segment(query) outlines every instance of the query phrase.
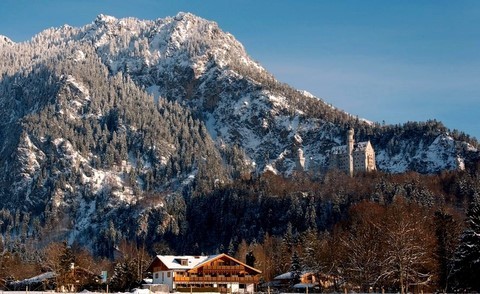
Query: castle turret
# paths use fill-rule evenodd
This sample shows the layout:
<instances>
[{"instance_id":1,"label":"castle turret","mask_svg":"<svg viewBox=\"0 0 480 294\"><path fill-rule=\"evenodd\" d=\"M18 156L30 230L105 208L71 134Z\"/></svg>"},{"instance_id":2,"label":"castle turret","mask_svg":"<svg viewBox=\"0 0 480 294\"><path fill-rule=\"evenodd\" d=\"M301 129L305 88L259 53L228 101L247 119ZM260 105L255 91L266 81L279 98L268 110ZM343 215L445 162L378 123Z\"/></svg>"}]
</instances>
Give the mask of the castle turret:
<instances>
[{"instance_id":1,"label":"castle turret","mask_svg":"<svg viewBox=\"0 0 480 294\"><path fill-rule=\"evenodd\" d=\"M296 169L299 171L304 171L305 169L305 158L303 152L304 151L300 148L298 148L297 152L296 165Z\"/></svg>"},{"instance_id":2,"label":"castle turret","mask_svg":"<svg viewBox=\"0 0 480 294\"><path fill-rule=\"evenodd\" d=\"M296 152L295 162L297 171L304 171L305 165L305 160L302 148L301 148L303 140L299 134L295 134L292 139L293 139L292 146L292 155L295 155L294 151L295 152Z\"/></svg>"},{"instance_id":3,"label":"castle turret","mask_svg":"<svg viewBox=\"0 0 480 294\"><path fill-rule=\"evenodd\" d=\"M351 127L347 133L347 153L348 167L348 171L351 177L352 175L353 177L354 163L353 153L354 147L354 129L352 128Z\"/></svg>"}]
</instances>

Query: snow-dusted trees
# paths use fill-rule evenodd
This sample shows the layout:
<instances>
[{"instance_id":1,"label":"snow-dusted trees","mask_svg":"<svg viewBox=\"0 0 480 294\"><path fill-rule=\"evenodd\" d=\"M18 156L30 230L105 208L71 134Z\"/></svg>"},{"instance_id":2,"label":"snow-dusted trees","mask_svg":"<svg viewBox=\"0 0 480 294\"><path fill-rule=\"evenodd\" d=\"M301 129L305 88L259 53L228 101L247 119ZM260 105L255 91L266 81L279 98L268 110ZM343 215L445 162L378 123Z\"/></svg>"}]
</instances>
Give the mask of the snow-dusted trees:
<instances>
[{"instance_id":1,"label":"snow-dusted trees","mask_svg":"<svg viewBox=\"0 0 480 294\"><path fill-rule=\"evenodd\" d=\"M302 276L302 267L300 262L300 258L296 250L292 253L290 267L291 279L291 284L292 286L300 282L301 274Z\"/></svg>"},{"instance_id":2,"label":"snow-dusted trees","mask_svg":"<svg viewBox=\"0 0 480 294\"><path fill-rule=\"evenodd\" d=\"M113 273L110 282L111 289L117 291L123 291L130 290L140 284L146 269L151 261L151 257L146 252L145 248L141 247L140 248L136 245L123 240L118 248L119 258L116 260Z\"/></svg>"},{"instance_id":3,"label":"snow-dusted trees","mask_svg":"<svg viewBox=\"0 0 480 294\"><path fill-rule=\"evenodd\" d=\"M259 243L255 243L252 247L253 254L256 258L256 262L255 267L261 270L264 278L267 281L273 280L273 279L278 273L277 265L283 253L277 249L281 248L281 240L266 233L263 238L263 242Z\"/></svg>"},{"instance_id":4,"label":"snow-dusted trees","mask_svg":"<svg viewBox=\"0 0 480 294\"><path fill-rule=\"evenodd\" d=\"M412 203L408 203L405 199L400 198L387 208L383 222L384 239L385 249L385 258L382 262L382 277L391 283L399 285L401 293L409 292L409 286L427 286L433 283L436 267L434 256L435 244L434 232L428 217L424 210L417 205Z\"/></svg>"},{"instance_id":5,"label":"snow-dusted trees","mask_svg":"<svg viewBox=\"0 0 480 294\"><path fill-rule=\"evenodd\" d=\"M53 242L44 248L43 253L43 262L47 270L55 273L56 285L58 291L63 287L74 284L73 277L74 264L75 260L72 250L65 242Z\"/></svg>"},{"instance_id":6,"label":"snow-dusted trees","mask_svg":"<svg viewBox=\"0 0 480 294\"><path fill-rule=\"evenodd\" d=\"M430 221L425 210L413 203L408 202L402 198L398 198L390 205L386 206L365 202L354 206L350 212L350 220L345 232L341 238L344 255L341 267L346 274L347 281L360 286L365 292L371 287L378 287L387 286L394 287L404 293L413 287L429 286L433 281L436 271L436 265L434 256L435 244L435 238Z\"/></svg>"},{"instance_id":7,"label":"snow-dusted trees","mask_svg":"<svg viewBox=\"0 0 480 294\"><path fill-rule=\"evenodd\" d=\"M434 213L435 232L437 243L437 248L435 252L438 259L438 286L445 292L450 292L453 288L452 277L453 277L455 261L455 252L459 242L459 238L463 227L459 217L459 213L445 207L443 207Z\"/></svg>"},{"instance_id":8,"label":"snow-dusted trees","mask_svg":"<svg viewBox=\"0 0 480 294\"><path fill-rule=\"evenodd\" d=\"M460 245L456 253L454 274L456 282L456 289L472 292L480 291L480 281L479 277L480 269L480 197L475 197L470 205L467 216L467 227L461 236Z\"/></svg>"},{"instance_id":9,"label":"snow-dusted trees","mask_svg":"<svg viewBox=\"0 0 480 294\"><path fill-rule=\"evenodd\" d=\"M382 282L382 274L381 262L384 258L384 234L381 222L385 212L384 207L378 205L370 202L363 202L351 208L348 228L340 237L342 249L345 254L342 260L342 266L345 277L352 283L360 286L362 291L368 292L370 288L379 286Z\"/></svg>"}]
</instances>

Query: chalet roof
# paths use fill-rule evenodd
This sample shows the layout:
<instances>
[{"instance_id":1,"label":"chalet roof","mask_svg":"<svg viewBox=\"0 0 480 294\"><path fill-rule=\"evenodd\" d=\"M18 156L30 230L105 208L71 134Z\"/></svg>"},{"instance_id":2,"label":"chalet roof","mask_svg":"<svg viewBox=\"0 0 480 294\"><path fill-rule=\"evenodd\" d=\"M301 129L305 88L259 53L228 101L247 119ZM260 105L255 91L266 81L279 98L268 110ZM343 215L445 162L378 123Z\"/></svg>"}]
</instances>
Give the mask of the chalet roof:
<instances>
[{"instance_id":1,"label":"chalet roof","mask_svg":"<svg viewBox=\"0 0 480 294\"><path fill-rule=\"evenodd\" d=\"M250 269L258 273L261 273L261 271L246 264L226 254L222 253L223 254L215 255L213 257L206 260L200 264L199 264L195 267L201 266L202 264L212 260L217 259L221 257L227 257L227 258L232 260L236 262L241 265L245 266L245 267Z\"/></svg>"},{"instance_id":2,"label":"chalet roof","mask_svg":"<svg viewBox=\"0 0 480 294\"><path fill-rule=\"evenodd\" d=\"M216 257L216 255L208 256L183 256L163 255L157 255L157 258L168 268L174 270L188 270L193 268L202 263L215 257ZM186 265L182 265L182 260L187 260L187 264Z\"/></svg>"},{"instance_id":3,"label":"chalet roof","mask_svg":"<svg viewBox=\"0 0 480 294\"><path fill-rule=\"evenodd\" d=\"M156 259L160 260L168 269L173 270L183 270L187 271L201 266L206 263L211 261L222 257L226 257L258 273L262 273L259 270L249 266L234 258L225 254L217 254L219 255L201 256L184 256L162 255L157 255L152 263L147 270L151 270L152 265ZM186 265L182 265L182 260L187 260Z\"/></svg>"}]
</instances>

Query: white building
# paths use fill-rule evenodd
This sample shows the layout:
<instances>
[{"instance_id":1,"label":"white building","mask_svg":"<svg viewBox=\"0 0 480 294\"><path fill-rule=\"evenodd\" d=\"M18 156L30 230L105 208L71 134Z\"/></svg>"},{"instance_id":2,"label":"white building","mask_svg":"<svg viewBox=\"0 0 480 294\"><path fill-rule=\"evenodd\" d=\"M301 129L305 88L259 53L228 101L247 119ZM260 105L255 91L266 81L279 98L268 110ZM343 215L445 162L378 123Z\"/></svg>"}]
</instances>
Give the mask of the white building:
<instances>
[{"instance_id":1,"label":"white building","mask_svg":"<svg viewBox=\"0 0 480 294\"><path fill-rule=\"evenodd\" d=\"M354 130L350 129L347 134L347 145L344 145L332 148L330 152L329 163L329 168L337 168L348 173L351 177L356 172L367 172L376 170L375 152L370 142L370 141L355 143L354 136Z\"/></svg>"}]
</instances>

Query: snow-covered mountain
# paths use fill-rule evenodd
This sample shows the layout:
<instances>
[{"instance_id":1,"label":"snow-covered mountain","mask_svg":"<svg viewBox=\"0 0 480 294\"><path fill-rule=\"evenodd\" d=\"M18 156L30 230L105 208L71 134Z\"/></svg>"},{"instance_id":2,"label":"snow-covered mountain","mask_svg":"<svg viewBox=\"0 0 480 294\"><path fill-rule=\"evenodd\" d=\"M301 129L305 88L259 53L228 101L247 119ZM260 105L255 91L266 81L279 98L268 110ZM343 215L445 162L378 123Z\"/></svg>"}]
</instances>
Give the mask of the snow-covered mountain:
<instances>
[{"instance_id":1,"label":"snow-covered mountain","mask_svg":"<svg viewBox=\"0 0 480 294\"><path fill-rule=\"evenodd\" d=\"M425 138L413 137L399 144L406 144L405 148L396 148L399 152L386 151L384 132L380 126L359 120L334 108L305 91L297 91L279 82L260 65L249 57L244 48L232 35L222 31L215 22L208 21L188 13L179 13L176 17L149 21L141 21L133 18L119 19L102 15L98 16L94 23L79 30L74 39L91 42L102 60L112 73L121 72L128 75L139 85L155 96L177 101L189 108L204 121L212 138L221 144L235 144L241 146L256 167L261 171L266 167L282 173L290 173L294 167L292 157L296 156L295 148L302 147L307 161L307 168L318 169L325 165L327 149L344 142L346 125L358 127L359 139L371 139L379 155L378 166L381 171L400 172L415 170L425 173L457 168L465 158L465 152L476 151L473 146L466 146L449 135L446 128L436 123L431 123L432 129ZM298 146L293 143L295 136L302 138L303 146ZM399 134L395 133L388 139L391 146L398 138ZM409 150L407 155L402 151Z\"/></svg>"},{"instance_id":2,"label":"snow-covered mountain","mask_svg":"<svg viewBox=\"0 0 480 294\"><path fill-rule=\"evenodd\" d=\"M184 205L184 195L209 191L241 174L267 170L286 175L294 171L298 147L302 149L306 159L306 169L314 173L325 171L328 151L333 147L344 144L347 129L354 126L357 140L371 140L377 155L377 166L381 171L397 173L413 170L424 173L434 173L447 169L462 168L478 155L475 143L463 134L449 132L441 123L434 121L392 126L375 124L343 112L305 91L299 91L278 81L259 64L251 59L242 45L230 34L223 32L216 23L188 13L180 13L174 17L149 21L132 18L118 19L100 14L91 24L78 28L67 26L45 30L24 43L15 43L0 35L0 139L0 194L4 208L32 211L46 227L59 227L58 235L76 239L99 232L91 243L106 247L104 240L121 237L114 234L111 223L124 217L124 231L138 238L163 233L177 234L185 228L184 214L177 212Z\"/></svg>"}]
</instances>

